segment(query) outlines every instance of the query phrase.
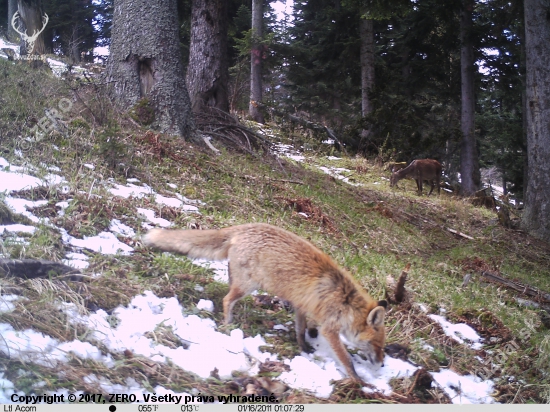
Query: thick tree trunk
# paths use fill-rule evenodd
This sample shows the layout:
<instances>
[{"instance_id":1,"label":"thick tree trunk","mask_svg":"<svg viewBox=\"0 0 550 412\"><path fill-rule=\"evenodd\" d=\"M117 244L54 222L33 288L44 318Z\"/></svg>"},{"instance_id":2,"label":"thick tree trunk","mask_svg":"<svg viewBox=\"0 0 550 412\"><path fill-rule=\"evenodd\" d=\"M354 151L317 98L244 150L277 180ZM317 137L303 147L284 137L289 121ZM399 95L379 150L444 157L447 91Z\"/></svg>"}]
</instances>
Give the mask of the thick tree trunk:
<instances>
[{"instance_id":1,"label":"thick tree trunk","mask_svg":"<svg viewBox=\"0 0 550 412\"><path fill-rule=\"evenodd\" d=\"M463 0L461 15L460 35L461 39L461 129L462 133L461 154L461 166L460 164L462 194L466 196L473 195L478 189L480 185L480 178L479 163L474 126L475 114L474 71L473 43L471 38L473 22L472 21L472 15L474 4L474 0Z\"/></svg>"},{"instance_id":2,"label":"thick tree trunk","mask_svg":"<svg viewBox=\"0 0 550 412\"><path fill-rule=\"evenodd\" d=\"M525 0L524 4L525 17L526 77L526 98L527 148L527 185L525 195L525 207L522 222L523 226L531 235L550 242L550 169L549 165L550 153L550 24L547 7L544 2L537 0Z\"/></svg>"},{"instance_id":3,"label":"thick tree trunk","mask_svg":"<svg viewBox=\"0 0 550 412\"><path fill-rule=\"evenodd\" d=\"M17 10L18 9L17 0L8 0L8 22L7 37L10 42L16 42L18 38L18 35L11 24L13 15Z\"/></svg>"},{"instance_id":4,"label":"thick tree trunk","mask_svg":"<svg viewBox=\"0 0 550 412\"><path fill-rule=\"evenodd\" d=\"M364 117L372 112L372 103L369 97L370 92L374 86L375 78L374 53L375 55L373 20L361 18L360 21L360 53L361 75L361 100L362 104L361 109L361 115ZM369 134L369 130L361 130L361 138L367 138Z\"/></svg>"},{"instance_id":5,"label":"thick tree trunk","mask_svg":"<svg viewBox=\"0 0 550 412\"><path fill-rule=\"evenodd\" d=\"M194 111L200 110L204 106L215 107L225 112L229 112L228 83L227 28L228 27L227 6L227 0L193 0L189 63L186 81L192 105Z\"/></svg>"},{"instance_id":6,"label":"thick tree trunk","mask_svg":"<svg viewBox=\"0 0 550 412\"><path fill-rule=\"evenodd\" d=\"M164 133L190 138L195 133L189 97L185 83L178 33L179 27L177 15L176 0L114 0L113 24L109 62L106 72L107 80L111 87L111 93L121 108L128 110L142 99L147 99L155 114L154 126Z\"/></svg>"},{"instance_id":7,"label":"thick tree trunk","mask_svg":"<svg viewBox=\"0 0 550 412\"><path fill-rule=\"evenodd\" d=\"M25 33L21 36L22 54L32 54L39 55L45 53L45 48L42 31L44 30L45 26L44 14L42 10L41 0L18 0L18 9L20 20L22 23L20 32ZM34 35L38 36L34 39Z\"/></svg>"},{"instance_id":8,"label":"thick tree trunk","mask_svg":"<svg viewBox=\"0 0 550 412\"><path fill-rule=\"evenodd\" d=\"M264 123L264 118L256 102L262 103L262 94L263 90L262 81L262 62L263 48L261 43L262 35L263 11L263 0L252 0L252 21L253 43L251 53L251 69L250 92L249 114L253 120L260 123Z\"/></svg>"}]
</instances>

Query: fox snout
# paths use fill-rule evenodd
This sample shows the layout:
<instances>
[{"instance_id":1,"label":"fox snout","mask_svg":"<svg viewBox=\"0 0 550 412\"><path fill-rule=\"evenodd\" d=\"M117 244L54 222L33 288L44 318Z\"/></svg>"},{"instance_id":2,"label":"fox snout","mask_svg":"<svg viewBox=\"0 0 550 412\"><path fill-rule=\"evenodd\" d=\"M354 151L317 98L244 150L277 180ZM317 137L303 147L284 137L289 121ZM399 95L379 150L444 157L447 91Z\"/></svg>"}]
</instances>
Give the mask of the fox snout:
<instances>
[{"instance_id":1,"label":"fox snout","mask_svg":"<svg viewBox=\"0 0 550 412\"><path fill-rule=\"evenodd\" d=\"M381 348L380 350L370 343L367 343L363 345L362 344L363 348L359 350L369 361L376 369L380 368L384 366L384 357L385 355L383 350Z\"/></svg>"}]
</instances>

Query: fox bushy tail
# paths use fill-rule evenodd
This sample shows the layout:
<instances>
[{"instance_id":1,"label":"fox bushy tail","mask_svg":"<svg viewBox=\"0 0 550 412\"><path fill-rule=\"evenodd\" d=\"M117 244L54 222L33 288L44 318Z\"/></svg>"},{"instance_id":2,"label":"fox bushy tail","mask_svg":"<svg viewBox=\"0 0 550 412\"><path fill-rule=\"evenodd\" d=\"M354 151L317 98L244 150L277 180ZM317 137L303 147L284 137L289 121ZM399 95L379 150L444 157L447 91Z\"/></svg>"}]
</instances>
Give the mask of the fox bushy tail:
<instances>
[{"instance_id":1,"label":"fox bushy tail","mask_svg":"<svg viewBox=\"0 0 550 412\"><path fill-rule=\"evenodd\" d=\"M176 230L154 229L151 230L141 239L145 245L165 251L186 255L192 258L202 258L216 260L223 260L227 258L233 232L229 228L218 230Z\"/></svg>"}]
</instances>

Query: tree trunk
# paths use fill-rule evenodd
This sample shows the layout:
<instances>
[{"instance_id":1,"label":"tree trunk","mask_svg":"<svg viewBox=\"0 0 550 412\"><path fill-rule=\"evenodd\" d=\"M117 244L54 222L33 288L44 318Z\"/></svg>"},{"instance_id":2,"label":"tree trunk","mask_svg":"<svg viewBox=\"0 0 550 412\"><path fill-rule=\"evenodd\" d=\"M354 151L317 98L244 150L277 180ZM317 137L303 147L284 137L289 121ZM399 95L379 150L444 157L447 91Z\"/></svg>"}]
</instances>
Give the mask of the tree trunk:
<instances>
[{"instance_id":1,"label":"tree trunk","mask_svg":"<svg viewBox=\"0 0 550 412\"><path fill-rule=\"evenodd\" d=\"M550 241L550 169L549 165L550 153L550 24L547 7L544 2L537 0L525 0L524 4L525 16L526 86L527 151L527 186L525 196L525 207L522 222L524 228L532 235L546 241Z\"/></svg>"},{"instance_id":2,"label":"tree trunk","mask_svg":"<svg viewBox=\"0 0 550 412\"><path fill-rule=\"evenodd\" d=\"M74 25L69 27L70 33L68 42L70 58L72 63L76 64L81 61L80 48L80 44L79 44L82 39L80 37L80 31L78 25Z\"/></svg>"},{"instance_id":3,"label":"tree trunk","mask_svg":"<svg viewBox=\"0 0 550 412\"><path fill-rule=\"evenodd\" d=\"M375 55L373 20L368 20L361 17L360 26L360 37L361 41L360 52L361 76L362 111L361 113L363 117L372 112L372 103L369 98L369 93L374 86L375 80L374 53Z\"/></svg>"},{"instance_id":4,"label":"tree trunk","mask_svg":"<svg viewBox=\"0 0 550 412\"><path fill-rule=\"evenodd\" d=\"M228 83L227 28L228 27L227 6L227 0L193 0L192 7L192 14L189 62L186 81L192 105L194 111L198 111L204 106L215 107L225 112L229 112Z\"/></svg>"},{"instance_id":5,"label":"tree trunk","mask_svg":"<svg viewBox=\"0 0 550 412\"><path fill-rule=\"evenodd\" d=\"M21 54L32 54L39 55L45 53L45 48L42 31L45 29L45 23L44 14L42 10L41 0L18 0L18 10L21 23L19 31L24 34L21 37ZM34 35L37 35L36 39L33 39Z\"/></svg>"},{"instance_id":6,"label":"tree trunk","mask_svg":"<svg viewBox=\"0 0 550 412\"><path fill-rule=\"evenodd\" d=\"M260 123L264 123L264 118L256 102L262 103L262 63L263 47L261 43L262 37L263 11L263 0L252 0L252 23L253 43L251 53L251 69L250 92L249 114L253 120Z\"/></svg>"},{"instance_id":7,"label":"tree trunk","mask_svg":"<svg viewBox=\"0 0 550 412\"><path fill-rule=\"evenodd\" d=\"M474 126L475 114L474 71L473 43L471 38L473 24L472 15L474 4L474 0L463 0L461 15L460 33L461 43L461 129L462 133L461 154L461 166L460 164L462 194L466 196L473 195L478 189L480 185L480 178L479 163Z\"/></svg>"},{"instance_id":8,"label":"tree trunk","mask_svg":"<svg viewBox=\"0 0 550 412\"><path fill-rule=\"evenodd\" d=\"M165 133L190 138L194 132L194 125L189 97L185 83L178 33L179 27L176 0L114 0L113 24L109 62L106 72L106 78L111 87L110 91L121 108L129 110L142 99L146 100L155 113L154 127Z\"/></svg>"},{"instance_id":9,"label":"tree trunk","mask_svg":"<svg viewBox=\"0 0 550 412\"><path fill-rule=\"evenodd\" d=\"M18 35L11 24L13 15L17 10L18 9L17 0L8 0L8 20L7 24L8 28L7 33L7 37L10 42L16 42L18 38Z\"/></svg>"},{"instance_id":10,"label":"tree trunk","mask_svg":"<svg viewBox=\"0 0 550 412\"><path fill-rule=\"evenodd\" d=\"M360 53L361 75L361 94L362 98L361 115L364 117L372 112L372 102L370 101L369 94L374 86L375 78L374 55L375 51L374 42L374 37L373 20L361 18L360 21ZM362 129L360 138L365 139L369 137L369 130Z\"/></svg>"}]
</instances>

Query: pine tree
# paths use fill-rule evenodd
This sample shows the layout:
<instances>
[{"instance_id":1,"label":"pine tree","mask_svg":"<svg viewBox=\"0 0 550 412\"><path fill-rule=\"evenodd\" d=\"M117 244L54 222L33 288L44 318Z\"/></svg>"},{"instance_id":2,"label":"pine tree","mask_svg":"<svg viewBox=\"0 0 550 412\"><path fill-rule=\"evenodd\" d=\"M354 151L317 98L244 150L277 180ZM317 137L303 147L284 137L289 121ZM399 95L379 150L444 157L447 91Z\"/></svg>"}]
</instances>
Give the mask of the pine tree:
<instances>
[{"instance_id":1,"label":"pine tree","mask_svg":"<svg viewBox=\"0 0 550 412\"><path fill-rule=\"evenodd\" d=\"M84 57L91 60L92 56L92 52L99 34L94 28L93 24L97 15L98 9L102 4L94 5L93 0L44 0L44 9L50 18L48 26L47 39L48 43L45 47L52 52L70 57L71 61L78 62Z\"/></svg>"},{"instance_id":2,"label":"pine tree","mask_svg":"<svg viewBox=\"0 0 550 412\"><path fill-rule=\"evenodd\" d=\"M535 0L524 0L525 16L526 90L527 148L528 159L527 176L527 184L525 196L525 209L522 221L524 228L533 236L550 242L550 169L547 164L550 157L550 24L547 6L542 2Z\"/></svg>"},{"instance_id":3,"label":"pine tree","mask_svg":"<svg viewBox=\"0 0 550 412\"><path fill-rule=\"evenodd\" d=\"M314 120L323 121L332 126L340 126L345 116L360 115L360 42L359 33L360 13L355 9L344 8L338 1L324 0L310 0L308 1L296 1L294 5L294 25L289 29L292 42L288 47L287 89L290 93L287 103L288 106L299 112L307 112Z\"/></svg>"},{"instance_id":4,"label":"pine tree","mask_svg":"<svg viewBox=\"0 0 550 412\"><path fill-rule=\"evenodd\" d=\"M22 54L33 54L40 55L46 52L43 29L45 29L46 18L44 15L41 0L18 0L17 4L18 8L17 12L19 17L17 26L18 26L17 30L21 33L21 50ZM39 35L30 43L25 40L34 37L34 33ZM30 46L33 49L29 50Z\"/></svg>"},{"instance_id":5,"label":"pine tree","mask_svg":"<svg viewBox=\"0 0 550 412\"><path fill-rule=\"evenodd\" d=\"M460 161L461 181L461 194L468 196L473 195L478 189L480 185L479 157L477 149L475 130L475 106L476 102L475 97L474 72L474 55L473 22L474 0L463 0L461 5L460 26L461 54L461 127L462 135Z\"/></svg>"},{"instance_id":6,"label":"pine tree","mask_svg":"<svg viewBox=\"0 0 550 412\"><path fill-rule=\"evenodd\" d=\"M480 78L476 127L479 131L480 151L481 156L480 161L483 167L496 167L502 174L502 182L490 182L501 184L505 194L510 190L516 198L522 198L524 187L523 181L526 156L523 125L524 71L523 43L524 39L523 6L522 2L510 2L503 0L492 0L479 5L480 25L485 29L481 36L480 48L482 52L481 61L483 68Z\"/></svg>"},{"instance_id":7,"label":"pine tree","mask_svg":"<svg viewBox=\"0 0 550 412\"><path fill-rule=\"evenodd\" d=\"M250 92L249 115L255 122L264 123L264 118L259 106L262 102L263 91L262 76L262 63L264 52L262 43L263 29L263 0L252 0L252 46L250 54L251 58L250 73Z\"/></svg>"},{"instance_id":8,"label":"pine tree","mask_svg":"<svg viewBox=\"0 0 550 412\"><path fill-rule=\"evenodd\" d=\"M192 18L189 63L187 74L187 85L194 111L199 110L204 106L215 107L225 112L229 112L228 85L228 51L227 47L228 39L228 23L227 4L226 0L192 0Z\"/></svg>"},{"instance_id":9,"label":"pine tree","mask_svg":"<svg viewBox=\"0 0 550 412\"><path fill-rule=\"evenodd\" d=\"M188 92L186 88L179 42L176 0L158 0L154 1L138 0L115 0L114 5L113 24L110 54L107 70L107 82L112 86L111 93L121 108L129 110L138 103L150 105L155 114L154 126L166 133L188 138L194 136L194 126Z\"/></svg>"}]
</instances>

